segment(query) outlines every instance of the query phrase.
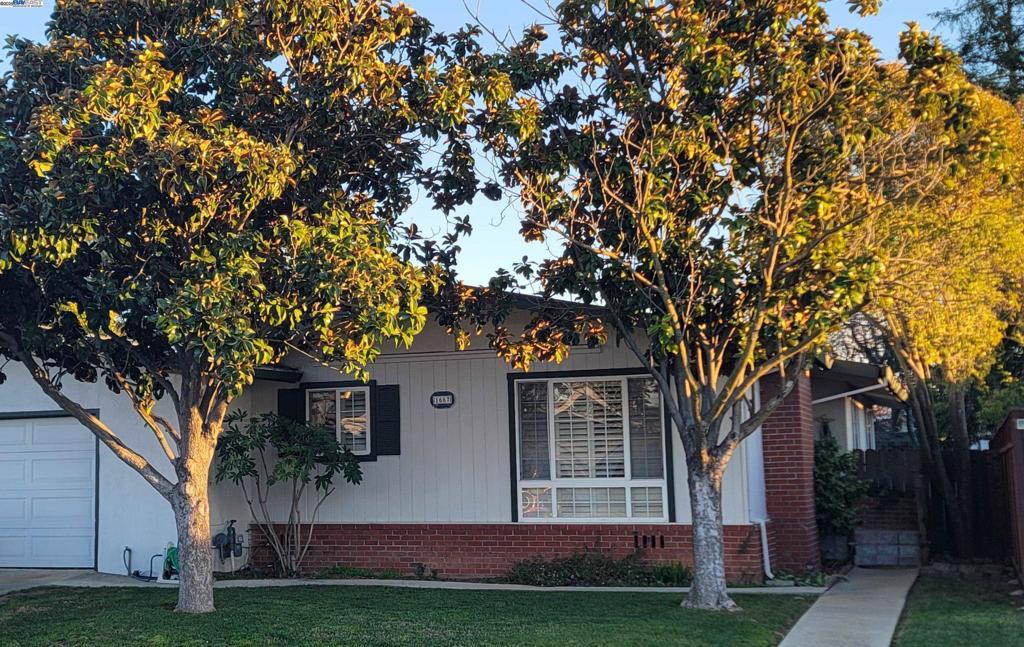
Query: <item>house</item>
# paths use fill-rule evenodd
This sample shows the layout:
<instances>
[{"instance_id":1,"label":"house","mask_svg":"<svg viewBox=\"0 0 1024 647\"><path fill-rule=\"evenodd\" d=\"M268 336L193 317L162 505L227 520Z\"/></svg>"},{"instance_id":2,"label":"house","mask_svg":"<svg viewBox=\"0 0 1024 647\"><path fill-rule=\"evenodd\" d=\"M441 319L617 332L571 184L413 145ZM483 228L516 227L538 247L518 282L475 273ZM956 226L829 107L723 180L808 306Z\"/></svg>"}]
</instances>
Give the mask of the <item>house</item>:
<instances>
[{"instance_id":1,"label":"house","mask_svg":"<svg viewBox=\"0 0 1024 647\"><path fill-rule=\"evenodd\" d=\"M429 326L408 350L389 350L373 365L369 383L358 383L301 357L289 358L288 366L262 370L233 406L253 414L276 411L332 425L362 462L364 481L358 486L343 485L324 504L306 566L313 569L339 564L410 571L418 565L448 577L500 576L513 562L539 555L556 556L595 546L621 555L640 548L653 560L691 562L691 527L683 451L678 435L668 430L659 394L629 351L612 343L596 349L579 348L561 365L537 365L528 374L514 370L486 349L455 351L452 339L437 326ZM75 421L61 413L19 367L8 366L9 381L0 388L0 567L83 567L124 574L127 547L138 570L176 538L170 506L136 474ZM728 578L760 579L768 568L795 570L819 566L818 536L814 517L812 387L804 377L779 410L739 448L726 473L723 490ZM125 401L99 384L68 383L65 392L88 407L165 473L171 470L158 445ZM230 483L214 483L211 476L212 532L219 532L232 520L245 529L251 518L239 488ZM758 397L769 397L778 384L770 376L760 384ZM288 509L284 499L276 502L278 513Z\"/></svg>"},{"instance_id":2,"label":"house","mask_svg":"<svg viewBox=\"0 0 1024 647\"><path fill-rule=\"evenodd\" d=\"M844 360L836 360L825 362L816 362L812 371L812 397L815 438L834 437L842 451L877 449L878 445L876 434L876 410L894 410L906 407L907 393L888 367L881 367L870 363Z\"/></svg>"}]
</instances>

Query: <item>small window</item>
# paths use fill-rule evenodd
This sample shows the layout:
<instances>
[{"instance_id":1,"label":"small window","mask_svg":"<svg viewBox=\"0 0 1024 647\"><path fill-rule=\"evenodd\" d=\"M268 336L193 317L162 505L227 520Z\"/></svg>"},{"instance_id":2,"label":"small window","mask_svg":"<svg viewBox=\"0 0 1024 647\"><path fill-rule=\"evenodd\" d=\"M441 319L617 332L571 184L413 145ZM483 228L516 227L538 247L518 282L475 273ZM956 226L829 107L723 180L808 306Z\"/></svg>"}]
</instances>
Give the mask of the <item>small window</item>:
<instances>
[{"instance_id":1,"label":"small window","mask_svg":"<svg viewBox=\"0 0 1024 647\"><path fill-rule=\"evenodd\" d=\"M518 415L520 439L520 467L522 478L530 480L550 478L548 387L547 382L519 382L518 387L518 400L519 406Z\"/></svg>"},{"instance_id":2,"label":"small window","mask_svg":"<svg viewBox=\"0 0 1024 647\"><path fill-rule=\"evenodd\" d=\"M663 498L662 488L658 487L633 487L631 491L632 517L637 518L662 518L664 515Z\"/></svg>"},{"instance_id":3,"label":"small window","mask_svg":"<svg viewBox=\"0 0 1024 647\"><path fill-rule=\"evenodd\" d=\"M571 488L556 488L557 502L557 515L562 518L625 518L627 513L626 489L622 487L573 487Z\"/></svg>"},{"instance_id":4,"label":"small window","mask_svg":"<svg viewBox=\"0 0 1024 647\"><path fill-rule=\"evenodd\" d=\"M311 424L324 426L334 429L340 444L358 456L370 455L369 389L365 387L350 387L346 388L311 390L307 392L307 418Z\"/></svg>"},{"instance_id":5,"label":"small window","mask_svg":"<svg viewBox=\"0 0 1024 647\"><path fill-rule=\"evenodd\" d=\"M552 494L550 486L541 488L524 488L522 492L523 498L523 511L522 513L524 518L550 518L553 516L552 503Z\"/></svg>"}]
</instances>

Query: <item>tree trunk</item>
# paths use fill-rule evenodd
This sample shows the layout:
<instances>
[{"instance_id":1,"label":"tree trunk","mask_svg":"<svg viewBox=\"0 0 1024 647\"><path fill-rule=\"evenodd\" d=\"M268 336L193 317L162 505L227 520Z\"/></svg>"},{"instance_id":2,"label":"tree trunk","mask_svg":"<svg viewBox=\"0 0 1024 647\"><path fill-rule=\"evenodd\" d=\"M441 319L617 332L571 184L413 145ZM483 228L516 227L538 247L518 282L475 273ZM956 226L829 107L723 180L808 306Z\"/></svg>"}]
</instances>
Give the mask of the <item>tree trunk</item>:
<instances>
[{"instance_id":1,"label":"tree trunk","mask_svg":"<svg viewBox=\"0 0 1024 647\"><path fill-rule=\"evenodd\" d=\"M973 504L972 483L972 471L970 445L966 407L966 393L963 386L950 384L947 389L952 423L951 433L957 482L956 493L956 512L963 537L961 544L958 548L961 557L965 558L973 556L974 540L972 509Z\"/></svg>"},{"instance_id":2,"label":"tree trunk","mask_svg":"<svg viewBox=\"0 0 1024 647\"><path fill-rule=\"evenodd\" d=\"M942 499L947 515L956 553L963 555L969 552L966 530L963 526L957 502L956 491L952 484L947 468L938 433L938 428L927 384L919 378L915 378L909 390L911 408L914 420L913 429L917 435L919 447L929 477Z\"/></svg>"},{"instance_id":3,"label":"tree trunk","mask_svg":"<svg viewBox=\"0 0 1024 647\"><path fill-rule=\"evenodd\" d=\"M216 436L196 431L189 438L179 462L177 471L179 480L174 490L171 501L176 520L180 566L179 579L179 595L176 611L188 613L205 613L214 611L213 588L213 559L211 549L210 512L208 490L209 473L214 451Z\"/></svg>"},{"instance_id":4,"label":"tree trunk","mask_svg":"<svg viewBox=\"0 0 1024 647\"><path fill-rule=\"evenodd\" d=\"M722 516L721 475L722 470L698 465L689 467L688 474L692 520L694 571L689 595L682 605L687 608L717 610L738 610L737 606L729 597L726 590L727 585L724 556L724 532Z\"/></svg>"}]
</instances>

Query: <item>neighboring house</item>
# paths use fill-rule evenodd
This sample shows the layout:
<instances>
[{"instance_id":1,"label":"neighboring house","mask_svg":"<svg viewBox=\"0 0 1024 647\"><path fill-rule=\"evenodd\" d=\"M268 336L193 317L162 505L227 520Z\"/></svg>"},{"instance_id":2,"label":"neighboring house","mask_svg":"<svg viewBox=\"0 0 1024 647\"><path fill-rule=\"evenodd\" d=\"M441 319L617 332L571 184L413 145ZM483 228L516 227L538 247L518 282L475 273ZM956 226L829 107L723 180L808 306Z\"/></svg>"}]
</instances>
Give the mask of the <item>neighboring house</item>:
<instances>
[{"instance_id":1,"label":"neighboring house","mask_svg":"<svg viewBox=\"0 0 1024 647\"><path fill-rule=\"evenodd\" d=\"M905 407L906 392L889 369L868 363L838 360L827 364L817 363L812 372L812 388L814 429L816 440L827 436L835 438L842 451L877 449L875 408L896 409Z\"/></svg>"},{"instance_id":2,"label":"neighboring house","mask_svg":"<svg viewBox=\"0 0 1024 647\"><path fill-rule=\"evenodd\" d=\"M428 326L409 351L390 349L374 364L370 383L356 383L327 368L294 356L286 368L265 369L233 406L253 414L274 411L335 426L341 438L363 459L363 484L341 486L321 508L316 536L306 566L313 569L336 564L410 571L418 567L455 577L500 576L513 562L539 555L564 555L590 547L622 554L642 548L652 560L691 562L691 528L684 455L678 435L666 427L661 396L625 347L577 348L563 365L537 365L530 373L516 372L486 349L455 351L452 339L436 326ZM72 419L64 416L19 367L11 366L0 392L0 567L94 567L103 572L124 573L124 548L133 550L134 567L146 572L149 559L176 539L171 510L155 491ZM809 380L803 379L781 408L735 453L722 486L728 578L761 579L766 567L794 570L819 566L818 538L814 515L812 399ZM172 473L155 440L125 401L100 384L66 383L66 393L91 409L164 472ZM232 520L245 529L251 518L239 489L229 482L210 488L214 534ZM763 380L758 397L769 398L778 381Z\"/></svg>"}]
</instances>

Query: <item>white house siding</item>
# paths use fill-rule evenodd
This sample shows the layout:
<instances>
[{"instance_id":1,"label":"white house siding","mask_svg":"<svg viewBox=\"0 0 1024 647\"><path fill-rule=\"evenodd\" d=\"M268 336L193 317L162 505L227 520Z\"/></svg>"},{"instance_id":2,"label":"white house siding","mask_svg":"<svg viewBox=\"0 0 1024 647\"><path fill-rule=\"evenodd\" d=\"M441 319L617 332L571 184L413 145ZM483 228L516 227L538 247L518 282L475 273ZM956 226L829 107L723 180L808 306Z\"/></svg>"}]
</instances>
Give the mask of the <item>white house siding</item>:
<instances>
[{"instance_id":1,"label":"white house siding","mask_svg":"<svg viewBox=\"0 0 1024 647\"><path fill-rule=\"evenodd\" d=\"M401 454L362 463L364 480L358 487L343 483L319 510L320 523L368 522L485 523L512 521L509 446L508 373L519 373L485 349L454 351L451 338L434 326L420 336L410 351L392 350L373 365L370 376L380 384L399 384L401 403ZM542 375L546 371L592 371L628 368L638 363L628 349L609 345L600 349L575 349L564 363L535 365L530 374ZM724 483L724 519L727 524L748 524L748 471L746 467L746 451L738 451L731 462ZM673 433L676 522L688 524L690 517L684 454L678 435ZM334 370L296 357L286 363L302 368L304 382L329 382L350 379ZM277 404L277 390L295 385L260 382L252 390L255 411L275 411ZM454 407L445 411L432 408L428 400L435 391L452 391L457 399ZM243 519L236 492L218 492L214 503ZM280 521L287 516L287 501L282 489L273 509ZM308 518L315 498L306 496L304 515ZM218 490L237 490L232 484L219 484ZM214 507L214 518L228 517Z\"/></svg>"},{"instance_id":2,"label":"white house siding","mask_svg":"<svg viewBox=\"0 0 1024 647\"><path fill-rule=\"evenodd\" d=\"M813 423L816 440L822 438L823 420L827 419L832 437L836 439L841 448L845 449L852 445L853 440L850 431L845 398L841 398L813 405Z\"/></svg>"},{"instance_id":3,"label":"white house siding","mask_svg":"<svg viewBox=\"0 0 1024 647\"><path fill-rule=\"evenodd\" d=\"M829 427L841 450L845 452L859 450L875 449L874 414L871 408L861 403L855 397L844 397L813 405L815 437L821 439L822 418L829 418Z\"/></svg>"},{"instance_id":4,"label":"white house siding","mask_svg":"<svg viewBox=\"0 0 1024 647\"><path fill-rule=\"evenodd\" d=\"M370 372L380 384L400 384L401 408L401 454L363 463L364 481L359 487L343 484L321 509L321 522L511 522L511 484L509 472L508 372L517 372L477 344L475 351L455 352L450 338L433 326L419 337L411 351L390 349ZM123 550L129 546L133 552L133 569L148 571L149 558L177 539L170 507L139 475L102 446L99 451L97 565L101 572L124 573ZM99 410L101 419L127 443L172 480L173 472L150 430L141 422L125 397L111 393L104 385L78 383L69 379L64 387L69 397L87 408ZM727 524L748 524L748 490L761 488L756 464L747 469L746 450L737 452L726 474L724 489L724 519ZM0 388L0 412L41 412L57 408L19 365L7 365L8 380ZM610 345L599 350L578 349L561 365L537 365L532 372L613 369L635 366L637 362L627 349ZM242 530L252 521L239 489L232 483L217 483L211 489L211 521L214 534L233 518ZM261 381L249 388L231 407L257 413L277 410L277 390L291 385ZM687 524L690 518L683 452L678 436L673 433L676 521ZM293 357L290 363L303 369L304 381L334 381L346 379L335 370ZM451 410L435 410L429 405L429 394L443 389L456 393L457 402ZM170 416L168 402L157 406ZM285 509L278 501L278 513Z\"/></svg>"}]
</instances>

